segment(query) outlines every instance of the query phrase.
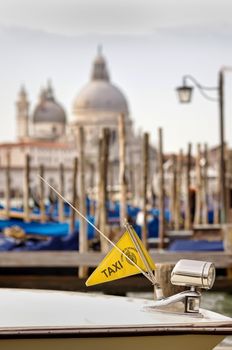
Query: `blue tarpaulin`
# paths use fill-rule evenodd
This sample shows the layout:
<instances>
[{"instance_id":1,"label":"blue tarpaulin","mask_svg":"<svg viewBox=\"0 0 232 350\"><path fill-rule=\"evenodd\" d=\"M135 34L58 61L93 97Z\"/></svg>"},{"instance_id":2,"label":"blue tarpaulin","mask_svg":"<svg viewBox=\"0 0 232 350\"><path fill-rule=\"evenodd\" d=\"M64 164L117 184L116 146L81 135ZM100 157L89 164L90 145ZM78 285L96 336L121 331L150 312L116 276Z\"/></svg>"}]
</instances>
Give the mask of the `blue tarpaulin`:
<instances>
[{"instance_id":1,"label":"blue tarpaulin","mask_svg":"<svg viewBox=\"0 0 232 350\"><path fill-rule=\"evenodd\" d=\"M45 236L56 237L64 237L68 235L69 231L69 224L67 223L51 222L42 223L38 222L25 222L21 220L17 219L10 219L8 220L0 220L0 231L3 231L5 228L14 226L18 226L23 229L26 234L32 234ZM88 224L88 239L93 239L95 231L93 227L92 226ZM75 231L79 231L79 221L77 220L75 224ZM94 223L94 217L90 216L89 215L88 220L92 223Z\"/></svg>"},{"instance_id":2,"label":"blue tarpaulin","mask_svg":"<svg viewBox=\"0 0 232 350\"><path fill-rule=\"evenodd\" d=\"M218 241L198 240L189 240L179 239L177 240L176 240L170 245L168 250L171 251L222 251L224 250L222 241Z\"/></svg>"}]
</instances>

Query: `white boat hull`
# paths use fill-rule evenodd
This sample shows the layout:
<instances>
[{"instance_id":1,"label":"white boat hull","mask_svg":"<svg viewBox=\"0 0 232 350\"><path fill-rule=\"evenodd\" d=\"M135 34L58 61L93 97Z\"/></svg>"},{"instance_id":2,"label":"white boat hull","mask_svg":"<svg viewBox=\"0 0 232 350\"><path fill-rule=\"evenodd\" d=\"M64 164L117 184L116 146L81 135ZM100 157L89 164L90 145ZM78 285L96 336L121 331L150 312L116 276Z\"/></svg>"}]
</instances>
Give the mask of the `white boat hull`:
<instances>
[{"instance_id":1,"label":"white boat hull","mask_svg":"<svg viewBox=\"0 0 232 350\"><path fill-rule=\"evenodd\" d=\"M211 350L223 340L224 336L216 335L169 335L165 336L136 336L116 337L72 338L64 338L46 339L42 338L32 339L4 339L0 340L0 348L6 350L43 350L47 349L66 350L117 350L122 349L145 350Z\"/></svg>"}]
</instances>

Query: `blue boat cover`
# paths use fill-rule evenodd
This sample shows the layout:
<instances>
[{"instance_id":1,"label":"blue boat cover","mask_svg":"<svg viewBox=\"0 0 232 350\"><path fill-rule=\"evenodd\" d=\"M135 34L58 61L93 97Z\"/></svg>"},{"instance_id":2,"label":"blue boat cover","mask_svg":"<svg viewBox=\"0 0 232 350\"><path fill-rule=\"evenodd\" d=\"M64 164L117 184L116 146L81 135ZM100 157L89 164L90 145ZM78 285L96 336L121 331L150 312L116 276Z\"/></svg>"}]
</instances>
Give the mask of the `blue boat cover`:
<instances>
[{"instance_id":1,"label":"blue boat cover","mask_svg":"<svg viewBox=\"0 0 232 350\"><path fill-rule=\"evenodd\" d=\"M218 241L198 240L191 240L180 239L176 240L172 243L171 244L168 249L170 251L222 251L224 250L222 241Z\"/></svg>"},{"instance_id":2,"label":"blue boat cover","mask_svg":"<svg viewBox=\"0 0 232 350\"><path fill-rule=\"evenodd\" d=\"M51 237L46 240L40 241L42 240L32 239L24 240L20 241L16 239L9 237L0 237L0 251L57 251L65 250L72 251L77 251L79 248L79 234L76 230L75 232L65 238L61 237Z\"/></svg>"},{"instance_id":3,"label":"blue boat cover","mask_svg":"<svg viewBox=\"0 0 232 350\"><path fill-rule=\"evenodd\" d=\"M5 228L14 226L18 226L23 229L26 234L32 234L45 236L56 237L64 237L68 235L69 231L69 224L67 223L51 222L42 223L38 222L25 222L19 219L11 219L7 220L3 219L5 220L0 220L0 231L3 231ZM87 227L88 233L88 239L93 239L95 234L95 230L94 229L89 223ZM79 221L78 219L75 223L75 231L79 231ZM89 215L88 220L92 223L94 223L94 217L90 216Z\"/></svg>"},{"instance_id":4,"label":"blue boat cover","mask_svg":"<svg viewBox=\"0 0 232 350\"><path fill-rule=\"evenodd\" d=\"M26 234L34 234L50 236L66 236L68 233L69 227L68 223L64 223L50 222L46 223L32 222L25 222L21 220L13 219L9 219L11 220L0 220L0 231L4 230L5 228L14 226L18 226L24 230Z\"/></svg>"}]
</instances>

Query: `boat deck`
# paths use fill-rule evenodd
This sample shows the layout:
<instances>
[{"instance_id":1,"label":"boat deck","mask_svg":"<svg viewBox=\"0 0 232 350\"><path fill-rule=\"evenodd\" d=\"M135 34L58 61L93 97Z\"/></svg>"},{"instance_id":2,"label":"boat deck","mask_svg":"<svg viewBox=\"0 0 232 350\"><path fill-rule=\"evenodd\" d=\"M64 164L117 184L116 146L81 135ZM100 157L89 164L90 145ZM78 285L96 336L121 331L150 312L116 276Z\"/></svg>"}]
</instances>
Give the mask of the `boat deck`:
<instances>
[{"instance_id":1,"label":"boat deck","mask_svg":"<svg viewBox=\"0 0 232 350\"><path fill-rule=\"evenodd\" d=\"M228 317L206 310L201 309L202 318L190 315L174 314L156 311L152 307L154 302L151 300L131 298L108 296L84 293L53 291L2 289L0 291L0 307L1 311L0 322L0 336L9 333L16 335L19 331L25 333L36 332L41 334L56 333L76 333L80 335L85 335L87 328L90 335L102 334L109 335L140 333L146 335L150 333L154 334L185 334L186 332L190 334L209 334L232 335L232 319Z\"/></svg>"}]
</instances>

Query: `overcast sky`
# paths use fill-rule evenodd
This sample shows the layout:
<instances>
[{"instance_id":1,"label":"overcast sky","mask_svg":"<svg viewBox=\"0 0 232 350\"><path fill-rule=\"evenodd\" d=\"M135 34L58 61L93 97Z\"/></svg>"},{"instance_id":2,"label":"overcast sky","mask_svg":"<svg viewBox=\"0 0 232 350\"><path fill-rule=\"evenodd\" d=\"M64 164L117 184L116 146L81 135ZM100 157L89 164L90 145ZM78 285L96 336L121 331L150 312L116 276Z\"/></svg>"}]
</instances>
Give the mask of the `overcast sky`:
<instances>
[{"instance_id":1,"label":"overcast sky","mask_svg":"<svg viewBox=\"0 0 232 350\"><path fill-rule=\"evenodd\" d=\"M218 71L222 65L232 65L232 2L228 0L145 0L141 1L131 0L116 1L96 0L43 0L37 1L23 0L0 1L0 45L1 49L0 70L0 107L2 126L0 130L0 140L13 140L15 136L15 102L20 84L25 83L31 103L31 111L35 107L39 91L48 78L52 79L57 99L62 103L71 119L73 101L83 85L88 81L92 61L99 43L103 44L103 51L107 61L113 82L125 92L136 127L151 131L153 143L157 141L157 127L164 127L166 151L177 150L182 147L186 150L188 141L197 142L207 142L214 146L218 141L218 104L204 100L196 90L192 104L184 106L179 104L176 98L174 89L180 82L183 74L192 74L205 85L217 86ZM232 124L231 120L232 110L232 73L226 73L226 114L227 140L231 142Z\"/></svg>"},{"instance_id":2,"label":"overcast sky","mask_svg":"<svg viewBox=\"0 0 232 350\"><path fill-rule=\"evenodd\" d=\"M89 33L100 34L131 34L138 35L152 33L160 28L207 27L213 30L217 29L226 30L225 26L231 28L231 0L225 0L138 0L81 0L42 0L38 1L24 0L8 0L0 2L0 17L3 24L14 26L23 26L35 29L40 29L54 33L72 35L76 35Z\"/></svg>"}]
</instances>

